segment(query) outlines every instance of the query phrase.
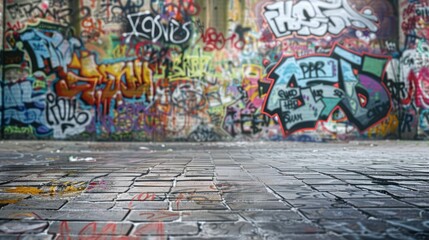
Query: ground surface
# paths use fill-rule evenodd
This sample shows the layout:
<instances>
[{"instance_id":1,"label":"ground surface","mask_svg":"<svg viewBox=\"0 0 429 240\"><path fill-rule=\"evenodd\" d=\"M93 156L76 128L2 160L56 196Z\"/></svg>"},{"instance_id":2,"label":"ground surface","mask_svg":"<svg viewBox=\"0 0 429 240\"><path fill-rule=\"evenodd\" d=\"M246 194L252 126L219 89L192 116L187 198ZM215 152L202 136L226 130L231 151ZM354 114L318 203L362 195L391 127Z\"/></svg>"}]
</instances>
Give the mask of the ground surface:
<instances>
[{"instance_id":1,"label":"ground surface","mask_svg":"<svg viewBox=\"0 0 429 240\"><path fill-rule=\"evenodd\" d=\"M321 144L288 142L222 143L193 144L189 143L113 143L38 141L5 141L0 143L0 239L225 239L429 239L429 142L382 141L376 142L325 143Z\"/></svg>"}]
</instances>

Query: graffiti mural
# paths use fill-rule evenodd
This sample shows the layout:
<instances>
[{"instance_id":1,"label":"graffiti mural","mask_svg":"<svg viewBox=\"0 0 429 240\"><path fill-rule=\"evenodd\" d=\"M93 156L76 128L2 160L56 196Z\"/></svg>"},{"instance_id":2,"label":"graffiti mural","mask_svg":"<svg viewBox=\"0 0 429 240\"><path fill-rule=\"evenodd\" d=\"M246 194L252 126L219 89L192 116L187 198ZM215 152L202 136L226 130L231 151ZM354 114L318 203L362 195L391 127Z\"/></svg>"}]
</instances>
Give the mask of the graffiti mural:
<instances>
[{"instance_id":1,"label":"graffiti mural","mask_svg":"<svg viewBox=\"0 0 429 240\"><path fill-rule=\"evenodd\" d=\"M24 0L5 2L3 19L2 74L0 97L2 139L60 139L130 141L235 141L284 140L307 141L402 138L412 139L428 137L427 110L428 103L429 49L427 42L427 5L422 1L390 0L283 0L279 1L265 0L164 0L160 1L118 0Z\"/></svg>"},{"instance_id":2,"label":"graffiti mural","mask_svg":"<svg viewBox=\"0 0 429 240\"><path fill-rule=\"evenodd\" d=\"M4 82L4 77L3 73L5 64L4 59L5 54L4 53L3 44L4 43L0 44L0 53L2 53L0 59L0 77L1 75L0 84L0 130L1 128L0 134L0 138L3 138L4 133L4 129L5 127L3 122L4 122L3 112L4 112L3 98L4 94L4 86L3 88ZM0 12L2 13L0 16L0 36L2 40L4 37L4 27L3 29L5 15L3 15L4 3L0 1Z\"/></svg>"},{"instance_id":3,"label":"graffiti mural","mask_svg":"<svg viewBox=\"0 0 429 240\"><path fill-rule=\"evenodd\" d=\"M314 128L319 121L326 120L338 106L343 111L349 121L353 123L360 131L364 131L374 124L384 119L391 109L391 103L389 94L382 82L387 59L374 57L367 55L360 56L343 48L336 46L329 56L311 56L304 58L287 57L283 59L273 68L268 77L274 79L265 106L263 110L271 116L275 115L279 117L284 133L288 134L304 128Z\"/></svg>"},{"instance_id":4,"label":"graffiti mural","mask_svg":"<svg viewBox=\"0 0 429 240\"><path fill-rule=\"evenodd\" d=\"M429 138L426 114L429 107L429 46L427 42L429 38L428 31L428 26L429 20L428 13L429 7L426 1L416 1L400 1L401 17L401 26L400 43L403 50L400 60L400 84L397 88L401 91L398 97L401 111L400 118L403 122L403 126L400 128L403 135L410 134L415 138ZM416 131L410 131L410 126Z\"/></svg>"},{"instance_id":5,"label":"graffiti mural","mask_svg":"<svg viewBox=\"0 0 429 240\"><path fill-rule=\"evenodd\" d=\"M322 36L328 33L334 35L338 35L347 28L351 27L361 29L366 29L374 34L378 29L377 23L378 21L377 16L374 16L370 8L361 10L361 14L351 7L347 0L331 1L311 1L305 0L301 1L287 0L268 4L265 8L264 15L272 31L276 38L287 36L295 33L299 36Z\"/></svg>"}]
</instances>

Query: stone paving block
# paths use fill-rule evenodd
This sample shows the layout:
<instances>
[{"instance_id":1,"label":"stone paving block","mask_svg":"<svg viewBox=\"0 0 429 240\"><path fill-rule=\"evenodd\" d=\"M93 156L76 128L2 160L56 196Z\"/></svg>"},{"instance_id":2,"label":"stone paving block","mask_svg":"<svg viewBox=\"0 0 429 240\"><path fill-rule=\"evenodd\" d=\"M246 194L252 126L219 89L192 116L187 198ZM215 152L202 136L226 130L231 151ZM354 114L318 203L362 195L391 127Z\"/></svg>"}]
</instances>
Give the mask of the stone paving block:
<instances>
[{"instance_id":1,"label":"stone paving block","mask_svg":"<svg viewBox=\"0 0 429 240\"><path fill-rule=\"evenodd\" d=\"M171 189L171 193L175 194L176 193L184 193L201 192L218 192L214 185L209 185L205 186L199 186L181 187L174 187Z\"/></svg>"},{"instance_id":2,"label":"stone paving block","mask_svg":"<svg viewBox=\"0 0 429 240\"><path fill-rule=\"evenodd\" d=\"M102 177L108 175L105 173L84 173L81 171L78 172L80 173L75 173L69 174L68 173L67 178L90 178L92 179Z\"/></svg>"},{"instance_id":3,"label":"stone paving block","mask_svg":"<svg viewBox=\"0 0 429 240\"><path fill-rule=\"evenodd\" d=\"M184 176L189 177L213 177L214 175L214 173L213 172L199 171L187 171L184 175Z\"/></svg>"},{"instance_id":4,"label":"stone paving block","mask_svg":"<svg viewBox=\"0 0 429 240\"><path fill-rule=\"evenodd\" d=\"M418 206L419 207L429 208L429 198L401 198L400 200L407 203Z\"/></svg>"},{"instance_id":5,"label":"stone paving block","mask_svg":"<svg viewBox=\"0 0 429 240\"><path fill-rule=\"evenodd\" d=\"M225 188L220 190L221 192L226 193L234 192L247 193L264 193L268 192L266 188L264 187L257 187L249 185L250 186L235 186L233 185L229 187L225 187Z\"/></svg>"},{"instance_id":6,"label":"stone paving block","mask_svg":"<svg viewBox=\"0 0 429 240\"><path fill-rule=\"evenodd\" d=\"M358 191L329 191L329 193L336 196L340 198L348 199L355 198L384 198L389 197L388 195L374 191L365 191L362 190Z\"/></svg>"},{"instance_id":7,"label":"stone paving block","mask_svg":"<svg viewBox=\"0 0 429 240\"><path fill-rule=\"evenodd\" d=\"M394 175L383 175L379 174L374 177L375 180L405 180L410 179L406 176ZM396 174L398 173L396 172L395 172Z\"/></svg>"},{"instance_id":8,"label":"stone paving block","mask_svg":"<svg viewBox=\"0 0 429 240\"><path fill-rule=\"evenodd\" d=\"M202 231L202 234L205 235L217 237L226 236L242 236L243 238L247 238L250 236L258 236L258 229L254 226L251 224L247 222L236 222L232 223L216 222L210 222L206 223L203 223L201 227Z\"/></svg>"},{"instance_id":9,"label":"stone paving block","mask_svg":"<svg viewBox=\"0 0 429 240\"><path fill-rule=\"evenodd\" d=\"M349 199L344 199L346 202L356 207L361 208L388 208L390 207L407 208L411 207L411 205L397 200L392 198L353 198Z\"/></svg>"},{"instance_id":10,"label":"stone paving block","mask_svg":"<svg viewBox=\"0 0 429 240\"><path fill-rule=\"evenodd\" d=\"M31 181L27 182L23 181L15 181L3 184L1 184L1 186L2 188L9 187L29 186L34 186L36 187L44 185L49 183L50 181L50 180L48 181Z\"/></svg>"},{"instance_id":11,"label":"stone paving block","mask_svg":"<svg viewBox=\"0 0 429 240\"><path fill-rule=\"evenodd\" d=\"M374 184L373 180L356 179L345 179L344 182L348 183L346 184L357 185L374 185L375 183Z\"/></svg>"},{"instance_id":12,"label":"stone paving block","mask_svg":"<svg viewBox=\"0 0 429 240\"><path fill-rule=\"evenodd\" d=\"M209 181L213 180L213 177L194 177L184 176L180 176L175 179L178 181Z\"/></svg>"},{"instance_id":13,"label":"stone paving block","mask_svg":"<svg viewBox=\"0 0 429 240\"><path fill-rule=\"evenodd\" d=\"M342 201L338 201L334 199L327 199L318 198L314 199L303 199L285 200L295 208L305 209L314 208L338 208L351 207L347 205Z\"/></svg>"},{"instance_id":14,"label":"stone paving block","mask_svg":"<svg viewBox=\"0 0 429 240\"><path fill-rule=\"evenodd\" d=\"M92 188L88 188L84 191L87 193L122 193L126 192L131 188L127 187L117 187L105 186L101 186L99 187Z\"/></svg>"},{"instance_id":15,"label":"stone paving block","mask_svg":"<svg viewBox=\"0 0 429 240\"><path fill-rule=\"evenodd\" d=\"M308 192L315 191L310 187L306 185L302 184L300 185L268 185L269 188L276 192Z\"/></svg>"},{"instance_id":16,"label":"stone paving block","mask_svg":"<svg viewBox=\"0 0 429 240\"><path fill-rule=\"evenodd\" d=\"M86 211L82 209L82 210L77 211L73 210L74 211L68 210L60 210L56 212L58 213L51 218L53 220L61 220L66 221L64 220L77 221L83 220L88 221L119 221L123 220L128 213L128 211L116 210L97 210L96 215L95 213L90 211Z\"/></svg>"},{"instance_id":17,"label":"stone paving block","mask_svg":"<svg viewBox=\"0 0 429 240\"><path fill-rule=\"evenodd\" d=\"M202 201L223 201L222 197L219 193L215 192L187 192L183 193L170 193L167 198L171 201L193 201L197 202Z\"/></svg>"},{"instance_id":18,"label":"stone paving block","mask_svg":"<svg viewBox=\"0 0 429 240\"><path fill-rule=\"evenodd\" d=\"M45 181L51 181L59 178L61 177L55 177L49 176L41 177L40 174L33 174L22 177L17 178L16 177L15 182L23 181L22 182L34 181L36 182Z\"/></svg>"},{"instance_id":19,"label":"stone paving block","mask_svg":"<svg viewBox=\"0 0 429 240\"><path fill-rule=\"evenodd\" d=\"M182 214L182 221L187 221L212 222L234 222L239 220L240 216L236 213L228 211L210 211L205 210L201 211L183 211Z\"/></svg>"},{"instance_id":20,"label":"stone paving block","mask_svg":"<svg viewBox=\"0 0 429 240\"><path fill-rule=\"evenodd\" d=\"M129 181L113 180L99 179L98 179L91 181L88 185L88 189L92 188L96 188L113 187L130 187L133 183L133 181Z\"/></svg>"},{"instance_id":21,"label":"stone paving block","mask_svg":"<svg viewBox=\"0 0 429 240\"><path fill-rule=\"evenodd\" d=\"M352 236L356 239L365 239L365 237L370 237L373 239L389 239L386 235L385 230L389 228L389 226L386 222L378 220L358 219L360 220L342 220L338 220L334 221L330 220L320 220L319 225L323 227L327 230L341 234L346 234L348 238Z\"/></svg>"},{"instance_id":22,"label":"stone paving block","mask_svg":"<svg viewBox=\"0 0 429 240\"><path fill-rule=\"evenodd\" d=\"M329 180L333 178L332 177L318 173L302 173L300 174L294 173L292 174L295 178L304 180L307 179L325 179ZM282 172L290 175L291 174L286 171L286 172Z\"/></svg>"},{"instance_id":23,"label":"stone paving block","mask_svg":"<svg viewBox=\"0 0 429 240\"><path fill-rule=\"evenodd\" d=\"M53 235L45 234L4 234L0 233L0 239L5 240L13 240L22 239L41 240L52 240L54 236Z\"/></svg>"},{"instance_id":24,"label":"stone paving block","mask_svg":"<svg viewBox=\"0 0 429 240\"><path fill-rule=\"evenodd\" d=\"M175 186L178 187L204 187L215 188L215 182L213 181L177 181Z\"/></svg>"},{"instance_id":25,"label":"stone paving block","mask_svg":"<svg viewBox=\"0 0 429 240\"><path fill-rule=\"evenodd\" d=\"M429 212L421 209L413 208L362 208L361 210L377 218L389 220L391 219L394 220L396 219L401 220L425 220L429 219Z\"/></svg>"},{"instance_id":26,"label":"stone paving block","mask_svg":"<svg viewBox=\"0 0 429 240\"><path fill-rule=\"evenodd\" d=\"M178 220L180 218L181 214L180 212L176 212L160 210L145 211L141 210L131 210L130 214L128 215L126 219L127 221L138 222L170 222Z\"/></svg>"},{"instance_id":27,"label":"stone paving block","mask_svg":"<svg viewBox=\"0 0 429 240\"><path fill-rule=\"evenodd\" d=\"M429 192L418 191L406 190L387 190L388 192L389 193L397 197L404 198L411 198L415 197L420 198L429 198Z\"/></svg>"},{"instance_id":28,"label":"stone paving block","mask_svg":"<svg viewBox=\"0 0 429 240\"><path fill-rule=\"evenodd\" d=\"M301 212L310 219L336 219L340 220L345 219L363 219L367 217L359 211L355 209L349 208L337 208L333 209L325 208L319 208L317 209L300 209L300 213Z\"/></svg>"},{"instance_id":29,"label":"stone paving block","mask_svg":"<svg viewBox=\"0 0 429 240\"><path fill-rule=\"evenodd\" d=\"M150 172L151 174L155 174L157 173L162 174L179 175L184 171L185 165L179 165L176 167L170 167L172 168L167 167L163 167L157 166L151 169Z\"/></svg>"},{"instance_id":30,"label":"stone paving block","mask_svg":"<svg viewBox=\"0 0 429 240\"><path fill-rule=\"evenodd\" d=\"M315 185L343 185L348 184L344 182L337 179L328 179L324 178L318 179L313 178L311 179L303 179L302 182L306 183L304 184Z\"/></svg>"},{"instance_id":31,"label":"stone paving block","mask_svg":"<svg viewBox=\"0 0 429 240\"><path fill-rule=\"evenodd\" d=\"M407 181L390 181L394 184L408 186L408 185L413 186L419 186L417 185L427 186L427 181L415 181L409 180Z\"/></svg>"},{"instance_id":32,"label":"stone paving block","mask_svg":"<svg viewBox=\"0 0 429 240\"><path fill-rule=\"evenodd\" d=\"M4 205L12 203L16 203L22 200L23 199L30 197L30 195L28 194L9 193L8 193L0 193L0 205Z\"/></svg>"},{"instance_id":33,"label":"stone paving block","mask_svg":"<svg viewBox=\"0 0 429 240\"><path fill-rule=\"evenodd\" d=\"M351 191L349 192L356 191L360 191L362 190L354 186L348 185L313 185L314 188L319 191L333 192L342 191L346 192Z\"/></svg>"},{"instance_id":34,"label":"stone paving block","mask_svg":"<svg viewBox=\"0 0 429 240\"><path fill-rule=\"evenodd\" d=\"M167 194L165 193L144 192L143 192L139 193L127 193L119 194L116 199L116 200L125 201L163 201L167 198Z\"/></svg>"},{"instance_id":35,"label":"stone paving block","mask_svg":"<svg viewBox=\"0 0 429 240\"><path fill-rule=\"evenodd\" d=\"M133 179L136 179L136 177L130 176L117 176L110 174L108 175L107 175L101 178L95 180L103 180L111 182L118 181L127 181L131 182L135 180Z\"/></svg>"},{"instance_id":36,"label":"stone paving block","mask_svg":"<svg viewBox=\"0 0 429 240\"><path fill-rule=\"evenodd\" d=\"M429 225L427 220L423 221L417 220L387 220L386 222L390 225L404 230L408 232L415 233L424 233L429 234Z\"/></svg>"},{"instance_id":37,"label":"stone paving block","mask_svg":"<svg viewBox=\"0 0 429 240\"><path fill-rule=\"evenodd\" d=\"M130 231L133 226L133 223L113 222L99 222L77 221L54 221L50 226L47 233L54 234L58 234L62 233L65 239L71 235L76 235L82 238L93 236L95 238L100 236L98 235L108 235L112 236L125 235Z\"/></svg>"},{"instance_id":38,"label":"stone paving block","mask_svg":"<svg viewBox=\"0 0 429 240\"><path fill-rule=\"evenodd\" d=\"M222 202L214 201L174 201L176 202L172 202L171 206L174 211L195 210L227 210L227 208Z\"/></svg>"},{"instance_id":39,"label":"stone paving block","mask_svg":"<svg viewBox=\"0 0 429 240\"><path fill-rule=\"evenodd\" d=\"M292 207L286 203L278 201L261 201L257 202L226 202L229 207L233 210L288 210Z\"/></svg>"},{"instance_id":40,"label":"stone paving block","mask_svg":"<svg viewBox=\"0 0 429 240\"><path fill-rule=\"evenodd\" d=\"M182 173L172 173L168 172L162 173L153 173L151 172L146 175L142 177L147 177L160 178L169 177L173 178L178 176Z\"/></svg>"},{"instance_id":41,"label":"stone paving block","mask_svg":"<svg viewBox=\"0 0 429 240\"><path fill-rule=\"evenodd\" d=\"M221 191L227 191L234 188L236 189L245 188L250 188L248 187L257 188L266 189L265 185L259 182L253 181L221 181L215 180L214 182L217 189Z\"/></svg>"},{"instance_id":42,"label":"stone paving block","mask_svg":"<svg viewBox=\"0 0 429 240\"><path fill-rule=\"evenodd\" d=\"M252 222L274 222L296 220L303 220L302 216L296 212L289 210L265 210L261 211L242 211L238 213L245 219Z\"/></svg>"},{"instance_id":43,"label":"stone paving block","mask_svg":"<svg viewBox=\"0 0 429 240\"><path fill-rule=\"evenodd\" d=\"M350 220L325 220L322 219L318 224L323 227L327 230L339 233L356 233L357 237L365 237L358 235L363 234L371 235L375 238L381 238L385 237L383 234L383 230L389 227L385 221L364 219Z\"/></svg>"},{"instance_id":44,"label":"stone paving block","mask_svg":"<svg viewBox=\"0 0 429 240\"><path fill-rule=\"evenodd\" d=\"M269 235L279 237L286 234L294 234L292 233L301 234L311 234L309 237L313 234L318 233L323 233L324 231L323 229L313 224L297 221L286 221L284 222L266 222L256 223L256 224L260 230L264 235Z\"/></svg>"},{"instance_id":45,"label":"stone paving block","mask_svg":"<svg viewBox=\"0 0 429 240\"><path fill-rule=\"evenodd\" d=\"M19 177L20 176L12 176L0 175L0 181L5 182L13 181L15 179Z\"/></svg>"},{"instance_id":46,"label":"stone paving block","mask_svg":"<svg viewBox=\"0 0 429 240\"><path fill-rule=\"evenodd\" d=\"M335 196L328 192L308 191L303 192L293 191L289 191L287 192L275 192L278 194L283 198L287 200L291 199L333 199L336 197Z\"/></svg>"},{"instance_id":47,"label":"stone paving block","mask_svg":"<svg viewBox=\"0 0 429 240\"><path fill-rule=\"evenodd\" d=\"M148 170L147 168L136 168L132 169L124 169L116 171L110 174L118 174L124 176L132 176L137 177L141 176L145 174L147 174Z\"/></svg>"},{"instance_id":48,"label":"stone paving block","mask_svg":"<svg viewBox=\"0 0 429 240\"><path fill-rule=\"evenodd\" d=\"M113 201L118 195L118 193L83 193L73 198L74 201L80 201L99 202L106 202Z\"/></svg>"},{"instance_id":49,"label":"stone paving block","mask_svg":"<svg viewBox=\"0 0 429 240\"><path fill-rule=\"evenodd\" d=\"M65 177L58 179L62 182L88 182L95 178L94 177L88 176L87 177L83 176L78 176L80 177Z\"/></svg>"},{"instance_id":50,"label":"stone paving block","mask_svg":"<svg viewBox=\"0 0 429 240\"><path fill-rule=\"evenodd\" d=\"M144 171L134 173L128 172L114 172L107 175L107 177L129 177L135 179L135 178L140 177L147 173L148 170L144 170Z\"/></svg>"},{"instance_id":51,"label":"stone paving block","mask_svg":"<svg viewBox=\"0 0 429 240\"><path fill-rule=\"evenodd\" d=\"M279 184L279 183L283 185L302 185L305 183L302 181L297 179L293 180L291 180L283 178L272 178L268 177L265 179L260 179L260 181L268 185L273 184Z\"/></svg>"},{"instance_id":52,"label":"stone paving block","mask_svg":"<svg viewBox=\"0 0 429 240\"><path fill-rule=\"evenodd\" d=\"M168 210L169 208L169 203L165 201L117 201L114 207L114 208L138 210Z\"/></svg>"},{"instance_id":53,"label":"stone paving block","mask_svg":"<svg viewBox=\"0 0 429 240\"><path fill-rule=\"evenodd\" d=\"M140 223L136 225L131 235L142 236L153 235L151 236L166 235L172 236L185 235L198 235L199 229L197 223L187 222L158 222L154 223Z\"/></svg>"},{"instance_id":54,"label":"stone paving block","mask_svg":"<svg viewBox=\"0 0 429 240\"><path fill-rule=\"evenodd\" d=\"M64 220L77 221L81 220L88 221L121 221L129 212L125 210L111 210L97 211L97 214L95 214L90 211L85 210L73 211L64 210L66 211L57 210L59 211L45 210L30 210L32 211L24 210L0 210L0 219L26 219L30 218L44 220Z\"/></svg>"},{"instance_id":55,"label":"stone paving block","mask_svg":"<svg viewBox=\"0 0 429 240\"><path fill-rule=\"evenodd\" d=\"M94 202L82 201L78 201L72 200L74 201L70 201L61 208L61 210L85 210L85 209L93 211L103 210L107 210L113 207L114 206L114 202Z\"/></svg>"},{"instance_id":56,"label":"stone paving block","mask_svg":"<svg viewBox=\"0 0 429 240\"><path fill-rule=\"evenodd\" d=\"M135 187L172 187L173 185L173 181L138 181L136 180L133 185Z\"/></svg>"},{"instance_id":57,"label":"stone paving block","mask_svg":"<svg viewBox=\"0 0 429 240\"><path fill-rule=\"evenodd\" d=\"M213 171L215 169L214 165L198 166L192 164L194 163L191 163L186 166L186 170L191 171Z\"/></svg>"},{"instance_id":58,"label":"stone paving block","mask_svg":"<svg viewBox=\"0 0 429 240\"><path fill-rule=\"evenodd\" d=\"M206 236L199 234L201 235L195 236L172 236L168 239L171 240L236 240L237 238L237 236L232 237L224 236L220 237L210 236ZM260 238L255 238L253 235L250 239L254 240L258 240ZM244 239L246 239L245 237Z\"/></svg>"},{"instance_id":59,"label":"stone paving block","mask_svg":"<svg viewBox=\"0 0 429 240\"><path fill-rule=\"evenodd\" d=\"M277 235L269 235L264 239L269 240L275 240L279 239L286 240L348 240L342 236L338 235L336 235L333 233L327 233L325 234L282 234L281 236Z\"/></svg>"},{"instance_id":60,"label":"stone paving block","mask_svg":"<svg viewBox=\"0 0 429 240\"><path fill-rule=\"evenodd\" d=\"M286 177L272 178L268 176L267 177L266 179L261 179L261 181L268 185L275 184L280 184L284 186L293 185L304 185L304 182L301 180L296 179L292 180L287 179Z\"/></svg>"},{"instance_id":61,"label":"stone paving block","mask_svg":"<svg viewBox=\"0 0 429 240\"><path fill-rule=\"evenodd\" d=\"M15 179L26 175L28 174L18 171L11 171L13 170L6 168L8 167L0 166L2 168L2 172L0 172L0 176L5 179L10 178L12 178L11 177Z\"/></svg>"},{"instance_id":62,"label":"stone paving block","mask_svg":"<svg viewBox=\"0 0 429 240\"><path fill-rule=\"evenodd\" d=\"M232 175L216 176L215 175L215 179L218 181L240 181L245 180L250 181L254 180L249 176L245 175L241 175L231 174Z\"/></svg>"},{"instance_id":63,"label":"stone paving block","mask_svg":"<svg viewBox=\"0 0 429 240\"><path fill-rule=\"evenodd\" d=\"M24 220L13 220L9 221L0 221L0 233L9 234L21 234L36 233L40 233L44 231L49 225L49 223L45 221L35 220L36 221ZM2 239L1 236L0 239Z\"/></svg>"},{"instance_id":64,"label":"stone paving block","mask_svg":"<svg viewBox=\"0 0 429 240\"><path fill-rule=\"evenodd\" d=\"M414 190L414 191L426 193L429 192L429 186L407 186L407 189Z\"/></svg>"},{"instance_id":65,"label":"stone paving block","mask_svg":"<svg viewBox=\"0 0 429 240\"><path fill-rule=\"evenodd\" d=\"M398 186L394 185L382 185L374 184L372 185L354 185L354 186L364 190L377 191L384 192L395 191L399 191L414 192L411 189Z\"/></svg>"},{"instance_id":66,"label":"stone paving block","mask_svg":"<svg viewBox=\"0 0 429 240\"><path fill-rule=\"evenodd\" d=\"M9 204L9 205L2 208L3 209L9 210L18 209L40 209L53 210L57 210L61 208L67 201L68 200L58 200L46 199L42 200L36 199L24 199L14 204Z\"/></svg>"},{"instance_id":67,"label":"stone paving block","mask_svg":"<svg viewBox=\"0 0 429 240\"><path fill-rule=\"evenodd\" d=\"M167 193L169 192L171 188L169 187L131 187L128 191L128 193Z\"/></svg>"},{"instance_id":68,"label":"stone paving block","mask_svg":"<svg viewBox=\"0 0 429 240\"><path fill-rule=\"evenodd\" d=\"M229 202L238 201L277 201L280 199L275 196L275 195L268 193L254 193L250 194L238 193L225 193L221 195L225 200Z\"/></svg>"}]
</instances>

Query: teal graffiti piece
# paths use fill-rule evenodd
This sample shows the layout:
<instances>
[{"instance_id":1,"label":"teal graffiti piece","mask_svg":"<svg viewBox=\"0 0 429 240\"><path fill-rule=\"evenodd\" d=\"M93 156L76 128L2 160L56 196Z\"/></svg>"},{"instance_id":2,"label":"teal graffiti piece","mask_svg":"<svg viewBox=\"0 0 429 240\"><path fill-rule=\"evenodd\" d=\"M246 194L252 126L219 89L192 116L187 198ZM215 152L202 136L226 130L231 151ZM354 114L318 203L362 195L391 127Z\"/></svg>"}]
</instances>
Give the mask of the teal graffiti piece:
<instances>
[{"instance_id":1,"label":"teal graffiti piece","mask_svg":"<svg viewBox=\"0 0 429 240\"><path fill-rule=\"evenodd\" d=\"M270 73L268 78L272 79L271 88L268 94L267 103L262 111L271 116L278 115L285 135L301 130L314 129L318 121L327 121L336 108L340 110L344 115L359 131L363 131L387 117L391 107L391 101L390 96L383 83L384 69L390 58L361 55L338 46L336 46L331 54L326 56L310 56L299 59L283 59ZM327 68L329 62L331 68Z\"/></svg>"},{"instance_id":2,"label":"teal graffiti piece","mask_svg":"<svg viewBox=\"0 0 429 240\"><path fill-rule=\"evenodd\" d=\"M343 81L346 82L358 82L357 76L354 74L352 66L350 63L342 59L340 61L342 73L343 75Z\"/></svg>"},{"instance_id":3,"label":"teal graffiti piece","mask_svg":"<svg viewBox=\"0 0 429 240\"><path fill-rule=\"evenodd\" d=\"M387 59L383 59L371 57L369 56L365 56L364 59L362 70L362 71L373 74L378 77L381 77L384 71L385 66L387 62Z\"/></svg>"},{"instance_id":4,"label":"teal graffiti piece","mask_svg":"<svg viewBox=\"0 0 429 240\"><path fill-rule=\"evenodd\" d=\"M357 65L361 65L362 61L362 60L361 56L357 55L352 52L342 48L342 47L337 46L334 51L334 53L338 54L340 56L344 59L352 63Z\"/></svg>"},{"instance_id":5,"label":"teal graffiti piece","mask_svg":"<svg viewBox=\"0 0 429 240\"><path fill-rule=\"evenodd\" d=\"M322 111L320 115L321 115L321 118L326 119L328 118L331 113L334 109L339 103L342 99L340 98L323 98L322 101L324 103L325 107Z\"/></svg>"},{"instance_id":6,"label":"teal graffiti piece","mask_svg":"<svg viewBox=\"0 0 429 240\"><path fill-rule=\"evenodd\" d=\"M292 75L294 75L299 79L303 78L300 68L295 58L291 57L292 58L288 58L275 69L274 73L278 75L279 76L276 80L276 84L288 85Z\"/></svg>"},{"instance_id":7,"label":"teal graffiti piece","mask_svg":"<svg viewBox=\"0 0 429 240\"><path fill-rule=\"evenodd\" d=\"M281 104L280 102L280 98L279 94L283 91L285 91L288 86L296 79L294 74L298 74L297 78L301 77L300 73L300 69L297 63L295 58L291 57L284 60L280 63L277 67L269 76L269 78L274 79L274 83L271 90L271 94L269 96L267 101L266 110L272 112L280 108Z\"/></svg>"},{"instance_id":8,"label":"teal graffiti piece","mask_svg":"<svg viewBox=\"0 0 429 240\"><path fill-rule=\"evenodd\" d=\"M296 61L299 68L299 74L296 74L298 82L298 86L302 87L306 87L310 84L314 82L334 83L338 83L338 61L330 57L310 57L302 59Z\"/></svg>"}]
</instances>

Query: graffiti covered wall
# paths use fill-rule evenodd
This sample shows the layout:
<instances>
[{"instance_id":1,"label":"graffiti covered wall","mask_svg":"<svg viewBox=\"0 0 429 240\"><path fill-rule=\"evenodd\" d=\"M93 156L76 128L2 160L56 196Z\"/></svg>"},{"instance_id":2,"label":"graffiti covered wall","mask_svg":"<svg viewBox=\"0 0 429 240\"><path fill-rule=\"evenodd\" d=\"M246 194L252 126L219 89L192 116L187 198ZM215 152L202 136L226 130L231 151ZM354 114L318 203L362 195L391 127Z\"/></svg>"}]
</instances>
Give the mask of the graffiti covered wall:
<instances>
[{"instance_id":1,"label":"graffiti covered wall","mask_svg":"<svg viewBox=\"0 0 429 240\"><path fill-rule=\"evenodd\" d=\"M398 95L397 97L400 101L400 108L402 111L402 115L407 115L410 120L412 115L417 131L417 137L424 139L429 139L429 45L427 41L429 40L429 2L422 0L400 0L400 15L401 19L400 32L400 45L402 48L402 55L400 59L400 74L401 84L398 88Z\"/></svg>"},{"instance_id":2,"label":"graffiti covered wall","mask_svg":"<svg viewBox=\"0 0 429 240\"><path fill-rule=\"evenodd\" d=\"M420 84L427 70L413 66L399 68L408 56L420 56L426 44L409 43L409 32L416 32L413 23L404 29L404 22L413 19L402 11L399 15L397 1L387 0L299 0L262 1L252 0L45 0L23 0L19 1L6 1L5 7L3 102L2 129L5 138L43 139L175 141L254 140L290 140L309 141L401 138L416 138L425 134L428 125L424 120L427 89ZM418 1L401 1L399 6L416 5ZM399 41L399 20L402 24L401 33L408 37ZM398 45L407 45L407 49L402 55Z\"/></svg>"}]
</instances>

